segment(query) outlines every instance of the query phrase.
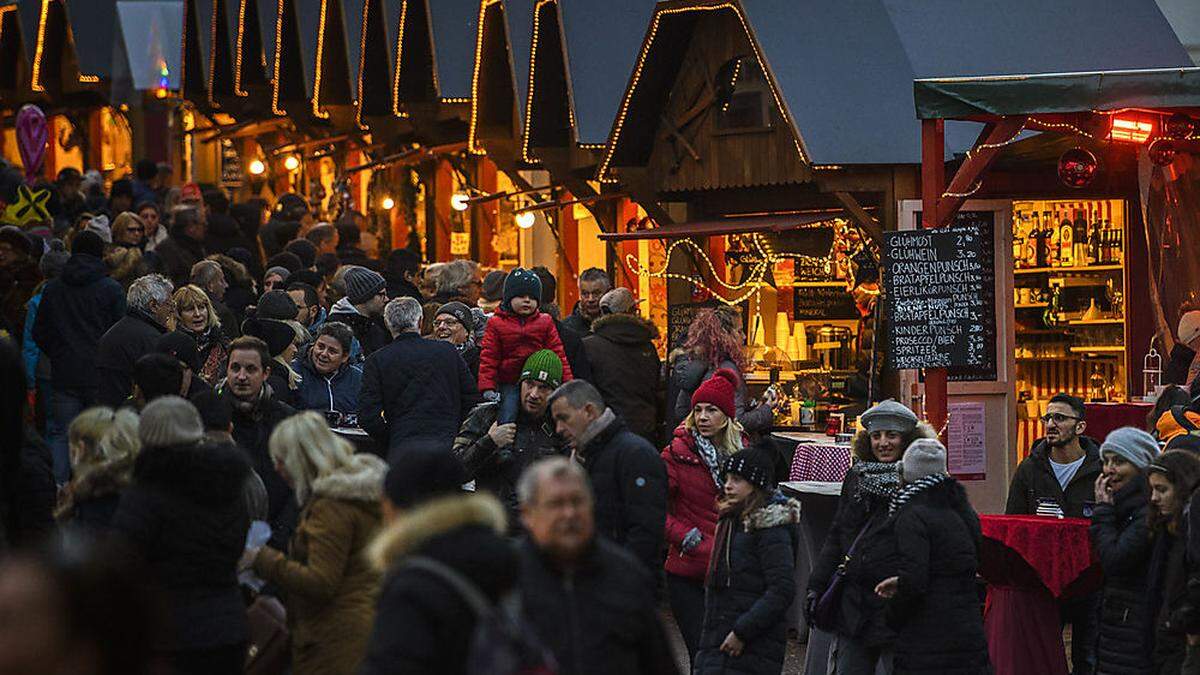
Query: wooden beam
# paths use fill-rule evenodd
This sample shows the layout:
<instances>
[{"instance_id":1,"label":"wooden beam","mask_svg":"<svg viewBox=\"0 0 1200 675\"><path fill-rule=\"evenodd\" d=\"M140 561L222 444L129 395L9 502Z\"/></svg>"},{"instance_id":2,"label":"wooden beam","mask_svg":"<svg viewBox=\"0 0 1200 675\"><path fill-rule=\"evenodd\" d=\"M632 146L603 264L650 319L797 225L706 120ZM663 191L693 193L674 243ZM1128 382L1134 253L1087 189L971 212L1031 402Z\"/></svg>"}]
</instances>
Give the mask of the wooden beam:
<instances>
[{"instance_id":1,"label":"wooden beam","mask_svg":"<svg viewBox=\"0 0 1200 675\"><path fill-rule=\"evenodd\" d=\"M880 224L868 213L851 193L837 190L834 195L854 220L877 245L882 251L883 243L883 233Z\"/></svg>"},{"instance_id":2,"label":"wooden beam","mask_svg":"<svg viewBox=\"0 0 1200 675\"><path fill-rule=\"evenodd\" d=\"M967 157L959 167L949 185L938 198L935 225L940 226L950 223L969 195L975 191L978 182L1006 143L1013 139L1023 128L1027 120L1025 115L1002 117L998 122L986 125Z\"/></svg>"},{"instance_id":3,"label":"wooden beam","mask_svg":"<svg viewBox=\"0 0 1200 675\"><path fill-rule=\"evenodd\" d=\"M944 143L944 121L940 119L922 120L922 227L931 228L937 225L938 204L943 193L945 184ZM947 372L945 368L934 368L925 370L925 407L926 417L936 431L940 432L945 426L948 411L947 392Z\"/></svg>"}]
</instances>

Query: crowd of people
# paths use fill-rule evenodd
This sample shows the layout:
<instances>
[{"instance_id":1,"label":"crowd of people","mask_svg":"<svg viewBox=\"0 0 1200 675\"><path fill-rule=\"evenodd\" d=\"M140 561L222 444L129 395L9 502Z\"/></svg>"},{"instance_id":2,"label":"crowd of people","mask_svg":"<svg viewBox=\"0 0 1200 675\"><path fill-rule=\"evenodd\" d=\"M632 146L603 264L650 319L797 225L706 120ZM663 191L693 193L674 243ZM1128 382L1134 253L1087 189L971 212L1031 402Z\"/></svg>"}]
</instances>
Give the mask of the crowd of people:
<instances>
[{"instance_id":1,"label":"crowd of people","mask_svg":"<svg viewBox=\"0 0 1200 675\"><path fill-rule=\"evenodd\" d=\"M0 673L670 673L680 669L666 631L677 628L693 673L779 673L788 648L788 612L798 594L806 621L835 637L827 669L836 673L989 673L978 573L981 526L934 430L895 400L878 403L861 414L832 529L822 544L806 588L795 587L800 505L776 489L787 461L768 438L777 399L749 396L740 315L724 306L698 312L677 349L661 361L656 326L640 316L637 297L594 267L578 275L578 303L564 317L557 306L557 281L548 269L485 270L467 259L427 265L409 248L379 254L352 212L327 223L299 196L232 204L220 189L174 188L152 163L141 163L135 178L104 185L68 169L47 186L50 221L0 228L0 409L6 441L0 485L0 616L21 618L0 623ZM1076 673L1199 673L1200 534L1190 538L1191 500L1200 478L1200 414L1193 392L1168 390L1147 431L1120 428L1098 443L1087 436L1082 401L1056 395L1042 419L1046 431L1013 477L1006 511L1087 517L1105 578L1101 591L1061 602Z\"/></svg>"}]
</instances>

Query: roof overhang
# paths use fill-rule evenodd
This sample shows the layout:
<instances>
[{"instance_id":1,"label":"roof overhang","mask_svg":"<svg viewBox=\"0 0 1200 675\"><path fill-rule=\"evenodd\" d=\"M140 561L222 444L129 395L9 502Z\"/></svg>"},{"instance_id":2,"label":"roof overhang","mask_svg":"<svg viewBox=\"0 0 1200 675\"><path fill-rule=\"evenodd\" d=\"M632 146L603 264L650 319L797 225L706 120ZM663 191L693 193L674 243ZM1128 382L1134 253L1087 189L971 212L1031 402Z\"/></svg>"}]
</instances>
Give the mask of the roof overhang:
<instances>
[{"instance_id":1,"label":"roof overhang","mask_svg":"<svg viewBox=\"0 0 1200 675\"><path fill-rule=\"evenodd\" d=\"M82 71L75 41L69 10L66 0L40 0L37 32L35 36L35 51L31 69L31 89L36 93L45 93L53 100L66 104L73 102L104 102L99 76Z\"/></svg>"},{"instance_id":2,"label":"roof overhang","mask_svg":"<svg viewBox=\"0 0 1200 675\"><path fill-rule=\"evenodd\" d=\"M702 237L759 232L782 232L841 217L849 219L848 215L841 213L820 212L802 214L740 217L669 224L651 228L624 232L601 233L597 236L604 241L620 241L650 239L674 239L690 237Z\"/></svg>"}]
</instances>

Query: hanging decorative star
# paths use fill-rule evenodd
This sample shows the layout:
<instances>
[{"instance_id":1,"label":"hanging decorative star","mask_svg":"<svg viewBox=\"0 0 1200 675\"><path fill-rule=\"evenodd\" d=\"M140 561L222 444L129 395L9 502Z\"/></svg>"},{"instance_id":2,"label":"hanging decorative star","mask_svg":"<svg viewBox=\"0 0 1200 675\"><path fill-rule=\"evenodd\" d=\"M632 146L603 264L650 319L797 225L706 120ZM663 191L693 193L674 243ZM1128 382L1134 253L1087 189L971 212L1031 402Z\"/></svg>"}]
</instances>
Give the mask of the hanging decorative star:
<instances>
[{"instance_id":1,"label":"hanging decorative star","mask_svg":"<svg viewBox=\"0 0 1200 675\"><path fill-rule=\"evenodd\" d=\"M17 200L12 204L8 205L0 219L5 223L24 228L30 225L52 222L52 217L46 207L50 194L48 189L40 189L35 191L24 185L20 185L17 189Z\"/></svg>"}]
</instances>

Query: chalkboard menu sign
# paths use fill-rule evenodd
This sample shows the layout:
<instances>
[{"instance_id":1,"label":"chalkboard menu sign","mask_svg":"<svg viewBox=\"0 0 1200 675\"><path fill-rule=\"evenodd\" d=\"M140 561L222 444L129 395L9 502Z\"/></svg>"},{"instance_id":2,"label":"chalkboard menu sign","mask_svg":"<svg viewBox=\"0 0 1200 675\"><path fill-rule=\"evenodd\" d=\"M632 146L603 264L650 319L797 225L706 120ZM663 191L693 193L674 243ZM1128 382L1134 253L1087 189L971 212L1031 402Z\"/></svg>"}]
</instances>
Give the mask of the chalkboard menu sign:
<instances>
[{"instance_id":1,"label":"chalkboard menu sign","mask_svg":"<svg viewBox=\"0 0 1200 675\"><path fill-rule=\"evenodd\" d=\"M667 315L667 348L668 352L682 345L687 328L700 310L710 307L714 304L710 301L699 303L685 303L669 304Z\"/></svg>"},{"instance_id":2,"label":"chalkboard menu sign","mask_svg":"<svg viewBox=\"0 0 1200 675\"><path fill-rule=\"evenodd\" d=\"M799 283L794 287L793 320L800 321L823 319L855 319L859 318L853 296L845 289L845 281L828 284L807 284Z\"/></svg>"},{"instance_id":3,"label":"chalkboard menu sign","mask_svg":"<svg viewBox=\"0 0 1200 675\"><path fill-rule=\"evenodd\" d=\"M233 188L241 187L243 183L243 175L240 157L231 139L222 139L220 143L221 186Z\"/></svg>"},{"instance_id":4,"label":"chalkboard menu sign","mask_svg":"<svg viewBox=\"0 0 1200 675\"><path fill-rule=\"evenodd\" d=\"M996 380L996 339L994 249L994 212L960 212L952 225L940 228L885 233L882 263L888 314L887 346L892 365L897 369L948 368L951 380Z\"/></svg>"}]
</instances>

